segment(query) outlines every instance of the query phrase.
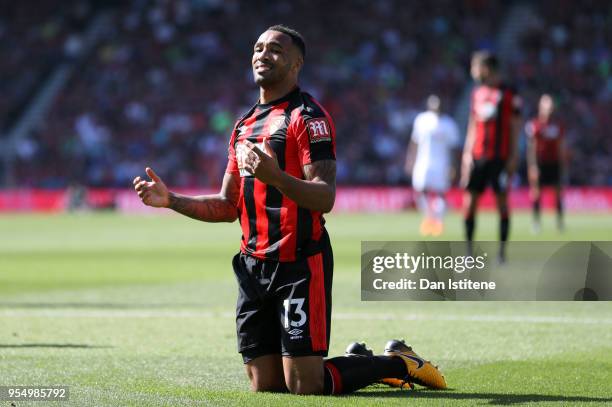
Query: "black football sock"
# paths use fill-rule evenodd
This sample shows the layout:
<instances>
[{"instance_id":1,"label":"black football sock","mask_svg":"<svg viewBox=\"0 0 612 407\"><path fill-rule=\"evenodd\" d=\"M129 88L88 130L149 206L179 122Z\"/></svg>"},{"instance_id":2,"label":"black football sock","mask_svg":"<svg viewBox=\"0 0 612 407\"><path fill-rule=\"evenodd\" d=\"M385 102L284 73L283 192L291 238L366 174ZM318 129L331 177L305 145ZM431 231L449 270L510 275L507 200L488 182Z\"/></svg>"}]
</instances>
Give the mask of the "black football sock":
<instances>
[{"instance_id":1,"label":"black football sock","mask_svg":"<svg viewBox=\"0 0 612 407\"><path fill-rule=\"evenodd\" d=\"M506 212L502 212L500 219L500 241L505 243L508 239L509 231L509 214Z\"/></svg>"},{"instance_id":2,"label":"black football sock","mask_svg":"<svg viewBox=\"0 0 612 407\"><path fill-rule=\"evenodd\" d=\"M509 231L509 217L507 213L503 214L502 215L500 221L500 241L505 243L508 239Z\"/></svg>"},{"instance_id":3,"label":"black football sock","mask_svg":"<svg viewBox=\"0 0 612 407\"><path fill-rule=\"evenodd\" d=\"M475 226L475 219L474 215L467 215L464 220L465 226L466 240L470 242L473 241L473 238Z\"/></svg>"},{"instance_id":4,"label":"black football sock","mask_svg":"<svg viewBox=\"0 0 612 407\"><path fill-rule=\"evenodd\" d=\"M563 203L561 197L557 197L556 202L556 206L558 218L562 218L563 216Z\"/></svg>"},{"instance_id":5,"label":"black football sock","mask_svg":"<svg viewBox=\"0 0 612 407\"><path fill-rule=\"evenodd\" d=\"M394 378L403 379L407 374L406 366L404 361L398 357L384 356L341 356L325 360L324 367L324 394L343 394L350 393L374 383L384 378Z\"/></svg>"},{"instance_id":6,"label":"black football sock","mask_svg":"<svg viewBox=\"0 0 612 407\"><path fill-rule=\"evenodd\" d=\"M533 201L533 215L535 223L540 221L541 205L541 200L538 198Z\"/></svg>"},{"instance_id":7,"label":"black football sock","mask_svg":"<svg viewBox=\"0 0 612 407\"><path fill-rule=\"evenodd\" d=\"M506 259L506 243L508 239L509 231L509 216L507 212L502 212L500 220L500 243L498 259L501 263L505 263Z\"/></svg>"}]
</instances>

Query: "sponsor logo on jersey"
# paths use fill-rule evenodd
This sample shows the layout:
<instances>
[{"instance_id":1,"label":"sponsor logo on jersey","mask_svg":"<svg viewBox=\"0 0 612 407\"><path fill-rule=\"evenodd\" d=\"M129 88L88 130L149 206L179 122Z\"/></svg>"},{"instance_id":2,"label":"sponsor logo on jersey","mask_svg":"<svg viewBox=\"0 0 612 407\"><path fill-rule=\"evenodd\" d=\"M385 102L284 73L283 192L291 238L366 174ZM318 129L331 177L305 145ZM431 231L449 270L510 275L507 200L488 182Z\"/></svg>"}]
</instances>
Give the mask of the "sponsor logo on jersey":
<instances>
[{"instance_id":1,"label":"sponsor logo on jersey","mask_svg":"<svg viewBox=\"0 0 612 407\"><path fill-rule=\"evenodd\" d=\"M479 103L476 107L475 110L477 116L480 121L488 121L494 119L497 115L497 105L488 101Z\"/></svg>"},{"instance_id":2,"label":"sponsor logo on jersey","mask_svg":"<svg viewBox=\"0 0 612 407\"><path fill-rule=\"evenodd\" d=\"M474 99L475 104L474 109L476 117L479 121L488 121L497 117L498 113L498 105L503 96L502 92L498 89L481 88L476 91Z\"/></svg>"},{"instance_id":3,"label":"sponsor logo on jersey","mask_svg":"<svg viewBox=\"0 0 612 407\"><path fill-rule=\"evenodd\" d=\"M310 119L305 122L310 139L310 143L316 143L326 141L331 141L331 132L330 127L328 121L324 118L319 118L315 119Z\"/></svg>"},{"instance_id":4,"label":"sponsor logo on jersey","mask_svg":"<svg viewBox=\"0 0 612 407\"><path fill-rule=\"evenodd\" d=\"M283 115L284 116L280 116L273 119L269 127L269 134L271 135L273 134L285 126L285 116Z\"/></svg>"}]
</instances>

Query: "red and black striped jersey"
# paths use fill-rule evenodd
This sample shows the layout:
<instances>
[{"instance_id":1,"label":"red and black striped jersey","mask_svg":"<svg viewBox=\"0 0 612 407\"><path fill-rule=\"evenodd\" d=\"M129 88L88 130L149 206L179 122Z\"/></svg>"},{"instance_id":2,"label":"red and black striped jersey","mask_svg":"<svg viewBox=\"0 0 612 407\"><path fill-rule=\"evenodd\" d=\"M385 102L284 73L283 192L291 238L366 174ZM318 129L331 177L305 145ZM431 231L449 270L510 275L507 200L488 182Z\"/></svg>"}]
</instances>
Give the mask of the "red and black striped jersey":
<instances>
[{"instance_id":1,"label":"red and black striped jersey","mask_svg":"<svg viewBox=\"0 0 612 407\"><path fill-rule=\"evenodd\" d=\"M517 93L510 87L503 85L495 86L479 85L472 92L470 114L475 127L475 138L472 151L474 159L499 159L504 160L508 158L510 151L510 144L513 116L520 114L521 100Z\"/></svg>"},{"instance_id":2,"label":"red and black striped jersey","mask_svg":"<svg viewBox=\"0 0 612 407\"><path fill-rule=\"evenodd\" d=\"M534 118L527 123L525 130L527 137L535 141L536 155L538 163L553 163L557 162L561 159L560 148L564 135L564 128L562 124L555 120L543 121L538 118Z\"/></svg>"},{"instance_id":3,"label":"red and black striped jersey","mask_svg":"<svg viewBox=\"0 0 612 407\"><path fill-rule=\"evenodd\" d=\"M276 154L280 168L289 174L304 180L303 166L319 160L335 160L335 128L330 116L320 104L310 95L297 88L283 98L267 104L257 104L236 123L229 143L227 172L240 177L240 196L238 204L239 219L242 229L241 252L258 258L287 262L296 260L308 255L310 251L317 248L323 233L324 219L321 212L314 211L300 207L274 187L263 183L247 172L239 167L242 152L244 148L240 145L246 140L259 145L263 151L262 141L266 139Z\"/></svg>"}]
</instances>

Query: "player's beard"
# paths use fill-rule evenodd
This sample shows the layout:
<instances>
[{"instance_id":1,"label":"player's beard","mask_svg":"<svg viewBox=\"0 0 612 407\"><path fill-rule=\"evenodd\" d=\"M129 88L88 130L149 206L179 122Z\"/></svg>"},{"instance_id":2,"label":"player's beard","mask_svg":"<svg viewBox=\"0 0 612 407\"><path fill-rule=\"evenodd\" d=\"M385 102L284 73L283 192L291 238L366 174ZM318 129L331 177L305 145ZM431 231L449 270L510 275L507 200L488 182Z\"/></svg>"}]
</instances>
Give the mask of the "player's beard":
<instances>
[{"instance_id":1,"label":"player's beard","mask_svg":"<svg viewBox=\"0 0 612 407\"><path fill-rule=\"evenodd\" d=\"M261 73L256 72L253 68L253 73L254 81L257 85L263 88L267 88L272 87L278 84L283 82L289 74L290 65L288 64L284 66L272 65L269 71L265 71Z\"/></svg>"}]
</instances>

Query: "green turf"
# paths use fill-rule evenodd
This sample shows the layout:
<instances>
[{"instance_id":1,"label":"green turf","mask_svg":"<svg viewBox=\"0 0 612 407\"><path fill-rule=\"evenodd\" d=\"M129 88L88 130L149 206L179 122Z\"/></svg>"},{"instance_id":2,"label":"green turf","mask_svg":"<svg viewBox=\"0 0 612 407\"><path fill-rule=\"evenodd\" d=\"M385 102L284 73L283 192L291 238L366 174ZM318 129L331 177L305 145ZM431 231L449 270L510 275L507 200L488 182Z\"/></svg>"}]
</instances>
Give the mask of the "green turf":
<instances>
[{"instance_id":1,"label":"green turf","mask_svg":"<svg viewBox=\"0 0 612 407\"><path fill-rule=\"evenodd\" d=\"M34 403L30 405L118 406L235 405L407 405L597 405L612 404L612 303L490 302L486 303L418 302L392 303L360 302L359 240L417 240L418 216L409 213L398 215L334 215L327 218L335 252L334 313L330 355L339 355L350 341L364 340L378 352L389 337L405 337L420 354L437 362L445 372L451 389L447 391L400 391L376 385L347 397L310 397L250 393L235 343L234 312L236 288L230 265L240 235L237 224L208 225L177 216L149 216L129 217L110 214L60 216L0 215L0 385L37 385L65 384L70 386L70 403ZM551 218L546 219L541 240L609 240L612 227L612 217L601 215L571 215L564 235L556 234ZM517 214L513 219L512 236L515 241L535 239L529 232L529 216ZM485 214L478 221L478 238L494 240L497 235L495 216ZM459 216L449 216L444 239L455 240L463 236Z\"/></svg>"}]
</instances>

